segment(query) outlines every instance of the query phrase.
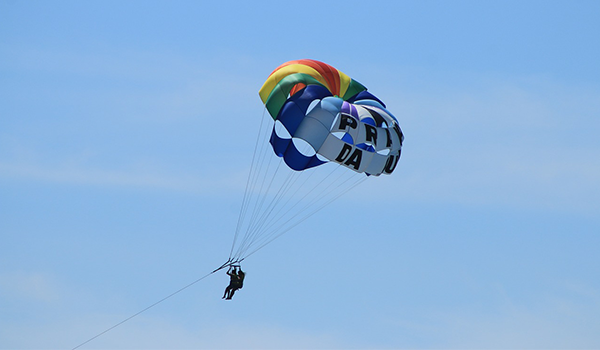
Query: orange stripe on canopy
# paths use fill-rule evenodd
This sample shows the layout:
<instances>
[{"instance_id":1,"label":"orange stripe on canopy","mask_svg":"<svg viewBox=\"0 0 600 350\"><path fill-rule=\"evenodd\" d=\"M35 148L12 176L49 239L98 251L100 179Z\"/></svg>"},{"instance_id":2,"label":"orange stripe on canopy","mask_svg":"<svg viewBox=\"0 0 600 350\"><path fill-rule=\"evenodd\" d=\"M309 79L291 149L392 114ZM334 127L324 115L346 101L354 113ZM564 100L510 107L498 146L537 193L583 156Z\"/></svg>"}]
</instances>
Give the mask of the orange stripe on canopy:
<instances>
[{"instance_id":1,"label":"orange stripe on canopy","mask_svg":"<svg viewBox=\"0 0 600 350\"><path fill-rule=\"evenodd\" d=\"M325 63L310 59L301 59L299 60L294 60L283 63L272 72L271 75L278 71L280 69L286 66L294 64L298 64L305 65L314 69L318 72L325 81L327 83L328 87L333 95L341 95L340 87L340 74L343 74L333 67Z\"/></svg>"}]
</instances>

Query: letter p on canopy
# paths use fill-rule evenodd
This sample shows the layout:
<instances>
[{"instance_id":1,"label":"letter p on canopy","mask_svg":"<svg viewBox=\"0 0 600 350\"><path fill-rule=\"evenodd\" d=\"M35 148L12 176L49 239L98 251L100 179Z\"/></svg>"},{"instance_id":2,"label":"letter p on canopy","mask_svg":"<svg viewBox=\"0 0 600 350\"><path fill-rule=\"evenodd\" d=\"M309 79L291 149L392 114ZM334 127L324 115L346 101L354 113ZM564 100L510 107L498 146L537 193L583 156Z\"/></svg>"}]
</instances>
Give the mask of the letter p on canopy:
<instances>
[{"instance_id":1,"label":"letter p on canopy","mask_svg":"<svg viewBox=\"0 0 600 350\"><path fill-rule=\"evenodd\" d=\"M358 121L353 117L349 115L345 114L341 113L343 114L340 114L340 119L338 128L341 130L346 130L348 126L353 129L356 129L358 126Z\"/></svg>"}]
</instances>

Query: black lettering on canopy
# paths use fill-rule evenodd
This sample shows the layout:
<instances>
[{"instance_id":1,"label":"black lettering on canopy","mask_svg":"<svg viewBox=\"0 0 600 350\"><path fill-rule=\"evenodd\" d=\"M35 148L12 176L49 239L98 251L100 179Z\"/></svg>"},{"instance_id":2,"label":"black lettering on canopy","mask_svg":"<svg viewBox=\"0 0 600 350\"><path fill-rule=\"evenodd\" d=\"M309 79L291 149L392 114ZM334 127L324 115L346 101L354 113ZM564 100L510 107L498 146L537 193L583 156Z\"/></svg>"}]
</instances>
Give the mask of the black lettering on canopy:
<instances>
[{"instance_id":1,"label":"black lettering on canopy","mask_svg":"<svg viewBox=\"0 0 600 350\"><path fill-rule=\"evenodd\" d=\"M403 134L398 124L396 123L394 123L394 130L397 134L400 141L400 145L402 145L403 139L404 139Z\"/></svg>"},{"instance_id":2,"label":"black lettering on canopy","mask_svg":"<svg viewBox=\"0 0 600 350\"><path fill-rule=\"evenodd\" d=\"M392 146L391 134L390 133L389 129L385 128L384 130L386 131L387 140L386 147L388 147L388 148Z\"/></svg>"},{"instance_id":3,"label":"black lettering on canopy","mask_svg":"<svg viewBox=\"0 0 600 350\"><path fill-rule=\"evenodd\" d=\"M376 146L377 146L376 141L377 143L377 128L371 125L367 124L363 124L365 128L366 134L366 140L367 142L371 142Z\"/></svg>"},{"instance_id":4,"label":"black lettering on canopy","mask_svg":"<svg viewBox=\"0 0 600 350\"><path fill-rule=\"evenodd\" d=\"M345 164L349 166L353 166L354 169L357 170L359 169L362 158L362 152L360 149L356 148L355 147L354 151L347 161L343 164Z\"/></svg>"},{"instance_id":5,"label":"black lettering on canopy","mask_svg":"<svg viewBox=\"0 0 600 350\"><path fill-rule=\"evenodd\" d=\"M397 164L400 157L399 153L398 155L393 155L389 157L384 168L384 173L389 174L391 174L394 170Z\"/></svg>"},{"instance_id":6,"label":"black lettering on canopy","mask_svg":"<svg viewBox=\"0 0 600 350\"><path fill-rule=\"evenodd\" d=\"M385 120L379 113L372 109L367 107L368 106L364 106L371 115L373 118L377 126L381 126L385 124L387 124Z\"/></svg>"},{"instance_id":7,"label":"black lettering on canopy","mask_svg":"<svg viewBox=\"0 0 600 350\"><path fill-rule=\"evenodd\" d=\"M335 161L341 163L347 158L350 153L353 147L347 144L344 144L339 154L336 158Z\"/></svg>"},{"instance_id":8,"label":"black lettering on canopy","mask_svg":"<svg viewBox=\"0 0 600 350\"><path fill-rule=\"evenodd\" d=\"M360 169L360 165L362 158L362 150L355 148L353 152L352 151L353 147L347 144L344 144L339 154L335 159L336 162L342 163L346 165L351 166L356 170Z\"/></svg>"},{"instance_id":9,"label":"black lettering on canopy","mask_svg":"<svg viewBox=\"0 0 600 350\"><path fill-rule=\"evenodd\" d=\"M339 129L342 130L346 130L346 127L349 126L353 129L356 129L358 125L358 121L353 117L349 115L345 114L341 114L340 116Z\"/></svg>"}]
</instances>

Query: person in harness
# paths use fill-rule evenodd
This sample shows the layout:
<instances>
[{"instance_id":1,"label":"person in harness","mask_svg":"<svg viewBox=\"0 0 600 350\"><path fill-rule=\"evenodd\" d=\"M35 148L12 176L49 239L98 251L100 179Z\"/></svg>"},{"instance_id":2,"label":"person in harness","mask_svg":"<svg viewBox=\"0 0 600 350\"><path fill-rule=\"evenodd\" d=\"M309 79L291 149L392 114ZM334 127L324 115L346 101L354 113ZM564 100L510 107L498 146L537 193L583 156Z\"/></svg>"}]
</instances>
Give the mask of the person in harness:
<instances>
[{"instance_id":1,"label":"person in harness","mask_svg":"<svg viewBox=\"0 0 600 350\"><path fill-rule=\"evenodd\" d=\"M240 266L234 266L230 266L230 267L226 274L230 276L230 283L226 288L224 294L223 299L231 300L235 292L243 287L243 282L246 274L242 271Z\"/></svg>"}]
</instances>

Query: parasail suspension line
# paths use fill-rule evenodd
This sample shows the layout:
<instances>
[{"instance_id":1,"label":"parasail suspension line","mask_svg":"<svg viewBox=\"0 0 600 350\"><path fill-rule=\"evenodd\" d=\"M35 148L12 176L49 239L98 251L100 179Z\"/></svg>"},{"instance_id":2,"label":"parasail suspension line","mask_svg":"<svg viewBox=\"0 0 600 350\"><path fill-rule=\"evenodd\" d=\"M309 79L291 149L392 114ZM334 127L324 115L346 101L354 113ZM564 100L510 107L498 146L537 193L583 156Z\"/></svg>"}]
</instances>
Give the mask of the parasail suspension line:
<instances>
[{"instance_id":1,"label":"parasail suspension line","mask_svg":"<svg viewBox=\"0 0 600 350\"><path fill-rule=\"evenodd\" d=\"M172 297L190 287L201 281L211 275L223 269L233 265L238 265L245 259L234 259L236 260L229 259L229 260L216 269L209 273L194 281L172 293L150 305L138 312L130 316L110 327L71 349L71 350L75 350L112 330L148 310Z\"/></svg>"}]
</instances>

